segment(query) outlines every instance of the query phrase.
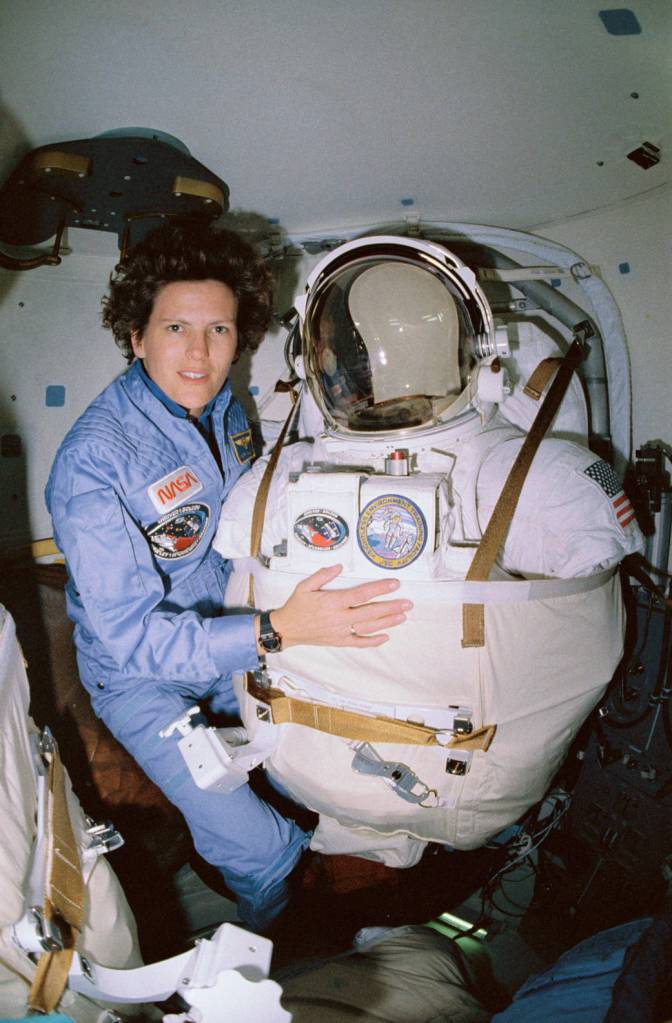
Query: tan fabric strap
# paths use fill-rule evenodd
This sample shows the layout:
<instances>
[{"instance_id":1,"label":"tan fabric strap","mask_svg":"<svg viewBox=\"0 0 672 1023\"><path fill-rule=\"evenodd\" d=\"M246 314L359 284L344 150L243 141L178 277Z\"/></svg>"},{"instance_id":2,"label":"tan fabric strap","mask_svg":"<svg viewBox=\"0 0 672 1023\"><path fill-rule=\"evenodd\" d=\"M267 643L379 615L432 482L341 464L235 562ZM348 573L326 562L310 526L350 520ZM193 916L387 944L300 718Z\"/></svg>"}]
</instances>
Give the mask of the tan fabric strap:
<instances>
[{"instance_id":1,"label":"tan fabric strap","mask_svg":"<svg viewBox=\"0 0 672 1023\"><path fill-rule=\"evenodd\" d=\"M575 329L575 337L566 355L560 360L544 360L533 373L531 379L537 377L535 387L539 385L541 378L549 378L553 369L557 369L555 377L513 465L498 499L466 577L467 581L484 581L488 579L498 552L510 525L526 478L534 456L561 403L574 371L584 357L583 337L590 336L588 324ZM464 604L462 647L483 647L485 642L485 625L484 606L480 604ZM545 363L554 362L552 366L542 369Z\"/></svg>"},{"instance_id":2,"label":"tan fabric strap","mask_svg":"<svg viewBox=\"0 0 672 1023\"><path fill-rule=\"evenodd\" d=\"M251 556L256 558L260 551L266 507L272 479L295 409L298 394L292 385L283 381L278 381L275 386L275 392L289 392L292 404L290 411L282 428L265 469L256 495L253 510L251 528ZM255 602L253 577L250 573L248 584L248 605L254 608Z\"/></svg>"},{"instance_id":3,"label":"tan fabric strap","mask_svg":"<svg viewBox=\"0 0 672 1023\"><path fill-rule=\"evenodd\" d=\"M523 389L524 394L536 401L540 398L554 374L557 370L562 362L563 357L553 356L545 359L540 362L534 370Z\"/></svg>"},{"instance_id":4,"label":"tan fabric strap","mask_svg":"<svg viewBox=\"0 0 672 1023\"><path fill-rule=\"evenodd\" d=\"M65 947L59 951L45 952L40 956L27 1003L31 1009L48 1014L55 1009L64 992L77 938L82 926L84 911L84 885L77 843L73 831L67 801L64 769L57 749L54 744L48 772L49 802L47 856L47 880L43 910L45 918L57 924Z\"/></svg>"},{"instance_id":5,"label":"tan fabric strap","mask_svg":"<svg viewBox=\"0 0 672 1023\"><path fill-rule=\"evenodd\" d=\"M252 697L268 706L274 724L296 724L328 734L355 741L392 743L407 745L438 746L448 749L479 750L487 751L496 732L496 725L487 725L468 734L455 736L445 743L439 741L440 731L421 725L382 716L372 716L345 709L287 696L282 690L272 687L259 686L248 672L246 679L246 688Z\"/></svg>"}]
</instances>

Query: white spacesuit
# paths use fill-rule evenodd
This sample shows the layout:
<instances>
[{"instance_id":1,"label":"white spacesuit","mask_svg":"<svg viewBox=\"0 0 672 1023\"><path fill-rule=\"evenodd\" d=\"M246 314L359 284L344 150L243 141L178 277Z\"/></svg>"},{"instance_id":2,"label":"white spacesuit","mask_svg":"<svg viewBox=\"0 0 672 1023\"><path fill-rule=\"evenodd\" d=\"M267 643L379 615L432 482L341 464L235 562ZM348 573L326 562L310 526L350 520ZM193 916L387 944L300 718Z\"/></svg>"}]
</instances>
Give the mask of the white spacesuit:
<instances>
[{"instance_id":1,"label":"white spacesuit","mask_svg":"<svg viewBox=\"0 0 672 1023\"><path fill-rule=\"evenodd\" d=\"M415 608L379 649L296 647L267 656L267 670L237 681L247 735L272 778L295 799L321 815L311 846L322 851L354 854L402 867L417 862L428 840L467 850L481 845L542 797L579 726L599 698L622 654L623 618L616 563L643 544L633 511L613 470L586 446L587 414L580 384L574 377L549 432L538 447L488 581L466 578L476 550L541 401L528 396L523 386L540 360L551 378L561 353L550 338L527 323L495 329L489 305L472 271L442 246L414 239L370 236L340 246L316 265L298 301L301 347L293 366L304 381L297 420L301 441L285 447L272 474L258 555L250 558L253 511L267 460L261 459L233 490L223 509L216 546L225 557L238 559L227 597L230 606L245 604L250 571L258 608L280 607L301 577L333 563L343 564L339 587L394 572ZM465 638L464 605L484 607L484 645Z\"/></svg>"}]
</instances>

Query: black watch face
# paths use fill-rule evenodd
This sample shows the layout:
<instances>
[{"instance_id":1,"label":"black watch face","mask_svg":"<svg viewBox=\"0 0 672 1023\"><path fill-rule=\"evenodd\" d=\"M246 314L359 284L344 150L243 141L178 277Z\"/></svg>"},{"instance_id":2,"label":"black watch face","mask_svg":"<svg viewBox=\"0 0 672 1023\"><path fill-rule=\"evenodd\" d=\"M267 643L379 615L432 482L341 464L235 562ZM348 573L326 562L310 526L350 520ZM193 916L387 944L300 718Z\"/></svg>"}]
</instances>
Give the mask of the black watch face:
<instances>
[{"instance_id":1,"label":"black watch face","mask_svg":"<svg viewBox=\"0 0 672 1023\"><path fill-rule=\"evenodd\" d=\"M265 635L259 638L262 646L266 652L275 652L279 650L281 645L281 641L276 634Z\"/></svg>"}]
</instances>

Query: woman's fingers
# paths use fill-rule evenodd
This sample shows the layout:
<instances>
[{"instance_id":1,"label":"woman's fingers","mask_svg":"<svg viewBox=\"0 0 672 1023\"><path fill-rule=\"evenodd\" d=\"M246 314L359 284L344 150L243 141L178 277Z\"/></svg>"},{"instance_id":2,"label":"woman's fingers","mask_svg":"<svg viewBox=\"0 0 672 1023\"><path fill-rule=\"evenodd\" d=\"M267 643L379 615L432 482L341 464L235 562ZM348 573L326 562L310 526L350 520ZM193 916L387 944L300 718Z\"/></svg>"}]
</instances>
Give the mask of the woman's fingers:
<instances>
[{"instance_id":1,"label":"woman's fingers","mask_svg":"<svg viewBox=\"0 0 672 1023\"><path fill-rule=\"evenodd\" d=\"M342 602L341 606L348 607L353 607L367 603L377 597L394 591L399 588L399 580L394 579L381 579L356 585L356 586L334 591Z\"/></svg>"},{"instance_id":2,"label":"woman's fingers","mask_svg":"<svg viewBox=\"0 0 672 1023\"><path fill-rule=\"evenodd\" d=\"M389 613L385 615L366 620L362 620L355 622L350 626L348 631L351 637L355 637L370 636L383 630L391 628L401 624L406 621L406 615L403 613Z\"/></svg>"},{"instance_id":3,"label":"woman's fingers","mask_svg":"<svg viewBox=\"0 0 672 1023\"><path fill-rule=\"evenodd\" d=\"M379 623L393 617L400 617L403 621L406 612L412 609L413 605L411 601L404 599L389 601L378 601L363 605L358 605L354 608L348 608L346 615L348 623L359 629L364 625L382 627Z\"/></svg>"},{"instance_id":4,"label":"woman's fingers","mask_svg":"<svg viewBox=\"0 0 672 1023\"><path fill-rule=\"evenodd\" d=\"M316 572L299 582L296 586L294 592L301 593L312 592L320 589L339 575L342 571L343 566L339 564L317 570Z\"/></svg>"},{"instance_id":5,"label":"woman's fingers","mask_svg":"<svg viewBox=\"0 0 672 1023\"><path fill-rule=\"evenodd\" d=\"M338 645L351 648L371 648L381 646L389 640L389 636L384 633L379 633L370 636L360 635L352 636L346 641Z\"/></svg>"},{"instance_id":6,"label":"woman's fingers","mask_svg":"<svg viewBox=\"0 0 672 1023\"><path fill-rule=\"evenodd\" d=\"M379 646L389 638L381 630L395 627L405 621L405 613L413 607L412 603L406 599L383 600L376 599L399 588L397 579L381 579L342 589L322 589L342 572L342 565L333 565L319 570L298 584L284 605L273 612L273 623L282 637L284 648L295 645ZM364 630L359 634L358 624Z\"/></svg>"},{"instance_id":7,"label":"woman's fingers","mask_svg":"<svg viewBox=\"0 0 672 1023\"><path fill-rule=\"evenodd\" d=\"M400 582L396 579L379 579L350 587L328 591L328 596L335 607L351 607L365 603L377 597L398 589ZM297 584L295 592L307 593L319 590L341 574L343 566L338 564L320 569Z\"/></svg>"}]
</instances>

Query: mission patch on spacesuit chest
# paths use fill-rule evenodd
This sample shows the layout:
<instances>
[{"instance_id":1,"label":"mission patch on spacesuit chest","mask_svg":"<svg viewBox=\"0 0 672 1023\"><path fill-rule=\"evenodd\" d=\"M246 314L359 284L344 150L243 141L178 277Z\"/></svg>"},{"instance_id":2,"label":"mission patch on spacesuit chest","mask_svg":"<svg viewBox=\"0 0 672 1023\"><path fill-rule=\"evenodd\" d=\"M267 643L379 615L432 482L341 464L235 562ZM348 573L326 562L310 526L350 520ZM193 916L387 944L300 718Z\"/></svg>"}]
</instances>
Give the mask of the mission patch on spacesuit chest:
<instances>
[{"instance_id":1,"label":"mission patch on spacesuit chest","mask_svg":"<svg viewBox=\"0 0 672 1023\"><path fill-rule=\"evenodd\" d=\"M309 509L299 516L294 523L293 531L296 538L303 546L313 549L324 550L333 550L345 543L349 535L348 525L341 516L326 509Z\"/></svg>"},{"instance_id":2,"label":"mission patch on spacesuit chest","mask_svg":"<svg viewBox=\"0 0 672 1023\"><path fill-rule=\"evenodd\" d=\"M407 566L417 559L425 547L427 536L427 527L424 515L416 503L398 494L389 494L375 498L367 504L360 516L358 526L358 539L361 550L367 559L378 566L389 569L397 569Z\"/></svg>"}]
</instances>

